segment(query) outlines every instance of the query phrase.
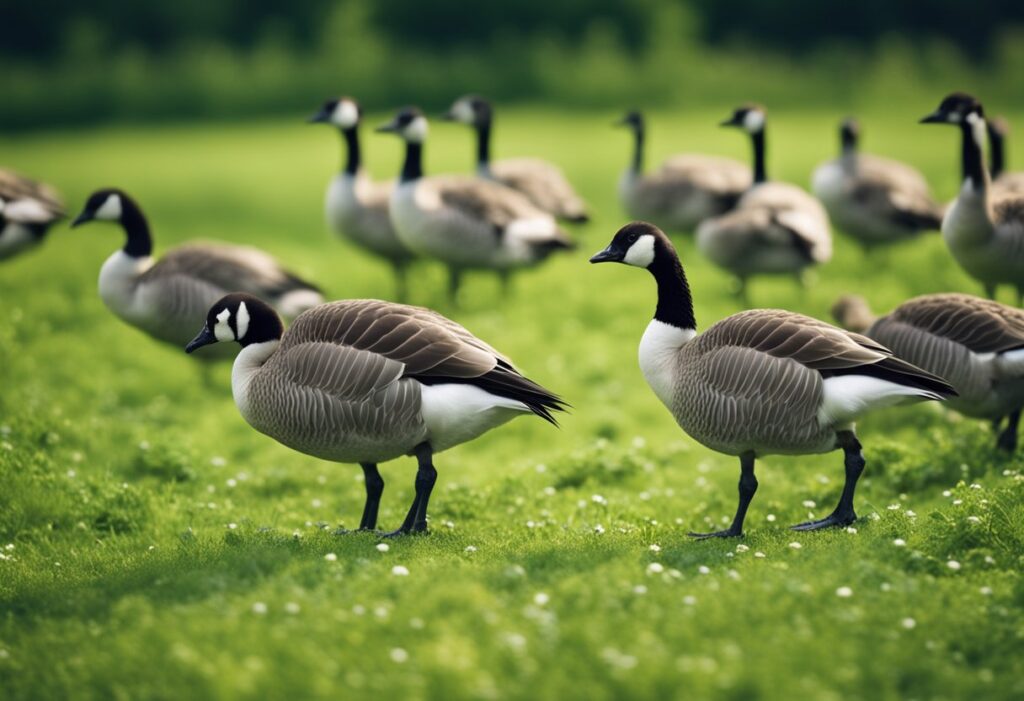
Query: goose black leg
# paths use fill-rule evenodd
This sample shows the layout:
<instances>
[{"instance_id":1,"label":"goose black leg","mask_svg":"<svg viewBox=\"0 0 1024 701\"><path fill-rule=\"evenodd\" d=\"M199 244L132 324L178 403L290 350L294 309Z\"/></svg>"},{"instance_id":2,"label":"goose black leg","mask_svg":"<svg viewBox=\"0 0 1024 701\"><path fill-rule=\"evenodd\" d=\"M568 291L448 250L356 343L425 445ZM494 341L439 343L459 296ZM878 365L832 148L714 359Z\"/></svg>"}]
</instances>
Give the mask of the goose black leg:
<instances>
[{"instance_id":1,"label":"goose black leg","mask_svg":"<svg viewBox=\"0 0 1024 701\"><path fill-rule=\"evenodd\" d=\"M498 273L501 290L501 296L503 300L507 300L511 296L512 288L512 275L511 271L506 269L507 270L500 270Z\"/></svg>"},{"instance_id":2,"label":"goose black leg","mask_svg":"<svg viewBox=\"0 0 1024 701\"><path fill-rule=\"evenodd\" d=\"M375 463L361 463L365 478L366 500L359 530L374 530L376 526L380 501L384 486L384 482Z\"/></svg>"},{"instance_id":3,"label":"goose black leg","mask_svg":"<svg viewBox=\"0 0 1024 701\"><path fill-rule=\"evenodd\" d=\"M701 539L716 537L737 537L742 536L742 528L748 507L757 489L758 483L754 472L755 456L751 451L740 456L741 466L741 475L738 488L739 492L739 503L731 526L727 529L709 533L699 533L691 532L687 534L691 537Z\"/></svg>"},{"instance_id":4,"label":"goose black leg","mask_svg":"<svg viewBox=\"0 0 1024 701\"><path fill-rule=\"evenodd\" d=\"M461 283L462 274L462 270L456 267L449 267L448 293L449 301L452 306L458 306L458 294Z\"/></svg>"},{"instance_id":5,"label":"goose black leg","mask_svg":"<svg viewBox=\"0 0 1024 701\"><path fill-rule=\"evenodd\" d=\"M997 447L1008 452L1012 453L1016 450L1018 427L1022 413L1021 409L1017 409L1009 415L1006 427L999 435L997 442Z\"/></svg>"},{"instance_id":6,"label":"goose black leg","mask_svg":"<svg viewBox=\"0 0 1024 701\"><path fill-rule=\"evenodd\" d=\"M406 303L408 299L407 273L408 263L404 261L393 261L393 267L395 282L395 289L396 301L400 303Z\"/></svg>"},{"instance_id":7,"label":"goose black leg","mask_svg":"<svg viewBox=\"0 0 1024 701\"><path fill-rule=\"evenodd\" d=\"M432 463L432 457L433 451L429 443L423 442L414 449L419 465L415 483L415 497L412 505L402 525L395 531L384 535L388 537L411 533L425 533L427 529L427 509L432 490L436 481L437 473Z\"/></svg>"},{"instance_id":8,"label":"goose black leg","mask_svg":"<svg viewBox=\"0 0 1024 701\"><path fill-rule=\"evenodd\" d=\"M986 297L991 300L995 300L997 293L997 286L994 284L990 284L986 283L984 286Z\"/></svg>"},{"instance_id":9,"label":"goose black leg","mask_svg":"<svg viewBox=\"0 0 1024 701\"><path fill-rule=\"evenodd\" d=\"M857 519L853 506L854 495L857 483L865 467L865 461L862 454L862 446L852 431L842 431L837 434L837 443L844 451L845 481L838 505L830 515L823 519L806 522L792 526L792 530L808 531L831 527L844 527L853 523Z\"/></svg>"}]
</instances>

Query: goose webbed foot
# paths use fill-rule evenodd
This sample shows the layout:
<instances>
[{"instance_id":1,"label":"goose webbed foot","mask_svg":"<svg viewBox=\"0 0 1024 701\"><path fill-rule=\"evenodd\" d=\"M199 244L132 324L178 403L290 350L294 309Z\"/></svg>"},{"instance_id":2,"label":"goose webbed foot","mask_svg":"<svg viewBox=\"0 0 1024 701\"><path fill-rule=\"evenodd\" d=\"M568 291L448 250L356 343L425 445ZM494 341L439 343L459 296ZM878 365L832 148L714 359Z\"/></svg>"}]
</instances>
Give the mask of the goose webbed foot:
<instances>
[{"instance_id":1,"label":"goose webbed foot","mask_svg":"<svg viewBox=\"0 0 1024 701\"><path fill-rule=\"evenodd\" d=\"M403 535L418 534L424 534L428 533L427 509L432 490L436 481L437 473L432 463L432 447L425 442L418 445L414 451L419 465L415 483L415 498L405 519L400 527L394 531L382 534L382 537L391 538Z\"/></svg>"},{"instance_id":2,"label":"goose webbed foot","mask_svg":"<svg viewBox=\"0 0 1024 701\"><path fill-rule=\"evenodd\" d=\"M822 519L809 521L792 526L791 530L804 531L810 531L833 527L844 527L853 523L857 518L853 507L853 503L856 486L865 466L865 461L862 454L862 447L853 431L842 431L837 433L837 445L844 450L845 483L838 504L832 514Z\"/></svg>"},{"instance_id":3,"label":"goose webbed foot","mask_svg":"<svg viewBox=\"0 0 1024 701\"><path fill-rule=\"evenodd\" d=\"M836 527L836 528L849 526L857 519L856 515L852 509L842 512L838 510L823 519L809 521L794 525L790 527L791 530L800 531L811 531Z\"/></svg>"},{"instance_id":4,"label":"goose webbed foot","mask_svg":"<svg viewBox=\"0 0 1024 701\"><path fill-rule=\"evenodd\" d=\"M702 540L714 538L718 538L743 537L742 529L731 527L730 528L714 532L705 533L691 532L686 533L688 536L697 540Z\"/></svg>"}]
</instances>

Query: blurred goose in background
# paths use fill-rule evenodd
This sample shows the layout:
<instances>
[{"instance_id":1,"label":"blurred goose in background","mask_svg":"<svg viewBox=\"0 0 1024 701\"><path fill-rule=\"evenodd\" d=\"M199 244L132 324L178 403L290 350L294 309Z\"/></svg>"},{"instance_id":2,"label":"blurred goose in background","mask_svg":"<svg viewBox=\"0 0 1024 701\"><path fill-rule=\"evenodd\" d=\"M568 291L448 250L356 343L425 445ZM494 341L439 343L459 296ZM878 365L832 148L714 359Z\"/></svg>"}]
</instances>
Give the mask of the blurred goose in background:
<instances>
[{"instance_id":1,"label":"blurred goose in background","mask_svg":"<svg viewBox=\"0 0 1024 701\"><path fill-rule=\"evenodd\" d=\"M66 216L60 196L54 188L26 178L10 170L0 168L0 260L10 258L24 251L38 246L53 223Z\"/></svg>"},{"instance_id":2,"label":"blurred goose in background","mask_svg":"<svg viewBox=\"0 0 1024 701\"><path fill-rule=\"evenodd\" d=\"M389 262L394 270L396 285L396 298L403 302L407 295L407 268L415 257L399 240L391 223L388 208L389 198L394 186L394 182L374 182L362 167L360 140L358 130L362 114L360 105L350 97L328 100L309 122L329 124L339 129L347 147L347 160L343 170L330 181L326 194L325 209L328 224L335 232L351 241L364 250Z\"/></svg>"},{"instance_id":3,"label":"blurred goose in background","mask_svg":"<svg viewBox=\"0 0 1024 701\"><path fill-rule=\"evenodd\" d=\"M738 277L740 298L746 300L746 282L749 277L759 274L794 274L799 279L802 271L809 266L827 262L832 256L832 244L828 217L820 202L801 188L787 183L767 181L765 161L766 117L765 108L755 105L746 105L735 110L732 116L720 125L741 128L750 135L753 148L753 186L741 197L734 211L701 223L697 231L697 247L711 261Z\"/></svg>"},{"instance_id":4,"label":"blurred goose in background","mask_svg":"<svg viewBox=\"0 0 1024 701\"><path fill-rule=\"evenodd\" d=\"M926 231L938 231L941 226L942 212L931 196L927 182L919 171L903 163L858 151L860 128L856 119L848 118L840 124L841 156L819 166L812 175L812 190L825 206L831 221L839 230L855 239L866 249L882 244L906 240Z\"/></svg>"},{"instance_id":5,"label":"blurred goose in background","mask_svg":"<svg viewBox=\"0 0 1024 701\"><path fill-rule=\"evenodd\" d=\"M740 536L746 512L758 485L754 472L755 458L773 454L817 454L839 449L844 450L846 481L837 507L828 517L794 526L798 531L848 525L856 519L853 503L855 489L865 463L854 428L855 419L875 409L916 400L937 400L956 394L946 382L893 356L888 349L864 337L799 314L777 309L750 310L725 318L698 335L690 289L682 265L668 237L651 224L636 221L620 229L606 248L591 258L592 263L619 262L645 269L655 278L658 293L656 311L639 344L639 363L646 380L686 433L710 449L740 458L739 504L730 528L712 533L690 533L697 538Z\"/></svg>"},{"instance_id":6,"label":"blurred goose in background","mask_svg":"<svg viewBox=\"0 0 1024 701\"><path fill-rule=\"evenodd\" d=\"M100 189L89 197L82 211L71 225L75 227L91 221L119 222L127 236L125 246L111 255L103 265L99 277L99 293L105 305L118 317L157 339L180 347L190 340L212 304L230 291L245 291L265 299L290 318L324 301L319 289L284 269L271 255L254 248L214 243L190 243L169 250L157 261L152 254L152 238L147 220L135 200L119 189ZM203 353L199 357L213 360L217 353ZM230 355L221 351L220 358Z\"/></svg>"},{"instance_id":7,"label":"blurred goose in background","mask_svg":"<svg viewBox=\"0 0 1024 701\"><path fill-rule=\"evenodd\" d=\"M412 454L418 459L414 501L404 522L394 534L427 531L427 505L437 477L432 455L475 438L521 414L534 414L557 425L552 413L563 409L561 399L519 373L502 355L461 326L430 310L374 300L339 301L318 306L300 315L286 332L275 310L254 296L234 293L213 304L198 335L185 347L188 353L213 343L237 341L241 347L232 369L232 393L242 416L252 427L294 450L330 461L360 464L365 474L366 498L360 529L375 529L383 483L377 463Z\"/></svg>"},{"instance_id":8,"label":"blurred goose in background","mask_svg":"<svg viewBox=\"0 0 1024 701\"><path fill-rule=\"evenodd\" d=\"M962 146L961 153L962 185L956 200L947 208L942 224L943 236L954 258L967 273L982 284L988 297L994 300L999 284L1011 284L1017 289L1018 305L1024 298L1024 193L992 192L989 174L984 165L984 143L987 133L983 107L974 97L963 93L953 93L945 98L935 112L923 118L922 123L950 124L960 128Z\"/></svg>"},{"instance_id":9,"label":"blurred goose in background","mask_svg":"<svg viewBox=\"0 0 1024 701\"><path fill-rule=\"evenodd\" d=\"M410 249L446 263L449 269L449 297L456 304L462 272L471 269L489 269L498 272L506 286L512 270L536 265L555 251L572 248L572 242L558 226L553 216L539 209L520 193L490 180L465 176L423 176L422 153L428 130L427 120L417 108L403 108L390 123L380 126L377 131L398 134L406 143L406 152L399 183L392 193L389 206L392 221L400 238Z\"/></svg>"},{"instance_id":10,"label":"blurred goose in background","mask_svg":"<svg viewBox=\"0 0 1024 701\"><path fill-rule=\"evenodd\" d=\"M658 170L648 174L644 174L644 149L646 130L644 116L638 111L630 111L616 125L628 127L634 134L634 150L631 165L623 174L619 182L619 196L623 207L631 218L653 222L668 230L692 232L701 221L724 213L733 208L751 184L750 168L741 163L731 159L695 154L677 154L666 159Z\"/></svg>"},{"instance_id":11,"label":"blurred goose in background","mask_svg":"<svg viewBox=\"0 0 1024 701\"><path fill-rule=\"evenodd\" d=\"M990 148L990 176L993 184L994 192L1024 192L1024 171L1005 172L1006 158L1006 139L1009 133L1009 124L1004 118L996 117L987 122L987 126Z\"/></svg>"},{"instance_id":12,"label":"blurred goose in background","mask_svg":"<svg viewBox=\"0 0 1024 701\"><path fill-rule=\"evenodd\" d=\"M864 297L844 296L833 306L833 317L846 328L861 333L890 348L900 357L949 381L959 395L948 400L948 406L967 416L991 420L999 431L1005 418L1007 424L998 437L997 446L1012 453L1016 449L1019 419L1024 402L1024 311L996 302L965 294L932 294L914 298L902 304L884 317L874 317Z\"/></svg>"},{"instance_id":13,"label":"blurred goose in background","mask_svg":"<svg viewBox=\"0 0 1024 701\"><path fill-rule=\"evenodd\" d=\"M517 158L492 161L490 157L490 141L493 123L493 109L490 102L479 96L469 95L457 99L443 118L458 122L473 127L477 136L477 151L476 164L477 174L481 177L496 181L525 195L536 207L565 221L581 223L588 220L586 205L573 188L560 168L551 162L536 158Z\"/></svg>"}]
</instances>

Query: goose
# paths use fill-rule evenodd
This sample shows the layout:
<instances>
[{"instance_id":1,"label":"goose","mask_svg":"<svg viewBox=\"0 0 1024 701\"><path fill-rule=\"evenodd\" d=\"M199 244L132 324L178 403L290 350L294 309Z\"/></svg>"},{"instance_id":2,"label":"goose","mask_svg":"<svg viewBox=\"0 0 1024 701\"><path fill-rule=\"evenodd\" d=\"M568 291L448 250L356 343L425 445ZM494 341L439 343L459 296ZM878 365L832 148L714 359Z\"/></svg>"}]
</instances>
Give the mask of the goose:
<instances>
[{"instance_id":1,"label":"goose","mask_svg":"<svg viewBox=\"0 0 1024 701\"><path fill-rule=\"evenodd\" d=\"M20 253L37 246L42 242L49 228L65 215L60 196L52 187L26 178L10 170L0 168L0 260L11 258Z\"/></svg>"},{"instance_id":2,"label":"goose","mask_svg":"<svg viewBox=\"0 0 1024 701\"><path fill-rule=\"evenodd\" d=\"M326 193L325 210L328 225L336 232L364 250L389 262L393 269L396 282L396 298L402 302L407 296L407 268L415 257L399 240L390 221L388 203L393 186L393 182L374 182L362 168L360 143L358 130L362 115L361 106L348 96L326 101L318 113L309 118L309 122L328 124L339 129L347 147L347 160L342 172L331 179Z\"/></svg>"},{"instance_id":3,"label":"goose","mask_svg":"<svg viewBox=\"0 0 1024 701\"><path fill-rule=\"evenodd\" d=\"M365 474L366 498L360 529L375 530L383 483L377 464L410 454L418 460L414 500L405 520L391 535L427 531L427 507L437 475L433 455L464 443L522 414L533 414L557 426L553 413L566 406L557 396L520 374L503 355L459 325L432 310L376 300L344 300L316 306L300 315L286 332L275 310L255 296L232 292L212 305L200 333L185 347L187 352L218 342L236 342L241 346L232 368L232 394L242 417L256 430L297 451L329 461L360 464Z\"/></svg>"},{"instance_id":4,"label":"goose","mask_svg":"<svg viewBox=\"0 0 1024 701\"><path fill-rule=\"evenodd\" d=\"M832 246L828 216L819 201L802 189L792 184L768 181L765 162L766 115L764 108L756 105L746 105L736 109L732 117L722 122L721 126L738 127L749 133L753 147L753 185L740 199L735 210L718 217L706 220L699 225L696 238L697 248L712 262L738 277L740 298L746 299L746 279L757 274L794 274L798 276L809 266L826 262L831 258Z\"/></svg>"},{"instance_id":5,"label":"goose","mask_svg":"<svg viewBox=\"0 0 1024 701\"><path fill-rule=\"evenodd\" d=\"M812 174L812 190L824 205L832 223L868 250L878 245L909 239L923 232L940 230L942 216L941 208L931 197L928 185L921 173L908 165L893 160L858 152L860 128L856 119L848 118L840 124L841 155L821 165Z\"/></svg>"},{"instance_id":6,"label":"goose","mask_svg":"<svg viewBox=\"0 0 1024 701\"><path fill-rule=\"evenodd\" d=\"M641 112L633 110L629 112L614 125L630 128L634 137L634 149L631 163L621 176L618 190L621 203L630 217L652 221L670 230L690 232L703 220L722 214L732 209L751 184L750 169L739 162L731 159L695 154L677 154L666 159L658 170L644 174L644 146L646 135L646 122Z\"/></svg>"},{"instance_id":7,"label":"goose","mask_svg":"<svg viewBox=\"0 0 1024 701\"><path fill-rule=\"evenodd\" d=\"M403 108L390 123L378 127L377 132L397 134L406 142L406 152L399 183L392 193L389 206L392 222L399 237L410 249L446 263L449 269L449 297L456 304L462 271L469 269L489 269L498 271L506 283L512 270L535 265L557 250L573 248L573 244L551 215L538 209L522 194L493 181L466 176L443 176L423 177L422 153L428 130L427 120L418 108Z\"/></svg>"},{"instance_id":8,"label":"goose","mask_svg":"<svg viewBox=\"0 0 1024 701\"><path fill-rule=\"evenodd\" d=\"M456 100L443 118L470 126L477 132L477 174L481 177L496 181L523 194L538 208L568 222L583 223L589 219L584 202L575 191L560 168L554 164L538 158L519 158L490 161L490 140L493 123L493 109L490 101L475 95L467 95Z\"/></svg>"},{"instance_id":9,"label":"goose","mask_svg":"<svg viewBox=\"0 0 1024 701\"><path fill-rule=\"evenodd\" d=\"M248 291L270 301L288 318L324 301L319 289L283 268L272 256L255 248L211 243L190 243L169 250L157 261L152 254L152 238L147 220L137 202L121 189L107 188L93 193L71 226L77 227L91 221L119 222L127 236L125 246L111 255L102 266L99 277L99 294L104 303L114 315L158 340L180 346L189 341L211 305L231 290ZM206 352L197 357L210 360L218 358L217 353ZM221 351L219 357L228 357L228 353Z\"/></svg>"},{"instance_id":10,"label":"goose","mask_svg":"<svg viewBox=\"0 0 1024 701\"><path fill-rule=\"evenodd\" d=\"M772 454L817 454L843 449L846 480L837 508L826 518L793 526L799 531L851 524L856 518L853 502L854 492L865 463L853 421L871 410L915 400L938 400L955 394L950 384L894 356L888 349L869 339L802 315L779 309L750 310L727 317L698 335L691 294L683 267L668 237L652 223L634 222L621 227L607 247L590 258L591 263L617 262L647 269L656 281L658 293L656 311L639 344L639 364L645 379L685 432L709 449L740 458L739 504L730 528L712 533L691 533L697 538L741 536L744 516L758 486L754 471L755 459Z\"/></svg>"},{"instance_id":11,"label":"goose","mask_svg":"<svg viewBox=\"0 0 1024 701\"><path fill-rule=\"evenodd\" d=\"M922 119L922 123L952 124L961 128L961 162L963 182L956 200L947 208L942 224L943 237L954 258L967 274L982 284L988 297L994 300L999 284L1010 284L1016 288L1019 304L1024 296L1024 193L1001 192L997 198L992 196L989 175L983 164L983 144L987 134L983 106L973 97L963 93L952 93L944 99L936 110Z\"/></svg>"},{"instance_id":12,"label":"goose","mask_svg":"<svg viewBox=\"0 0 1024 701\"><path fill-rule=\"evenodd\" d=\"M1004 118L996 117L987 122L987 126L990 148L990 176L995 190L1013 192L1024 192L1024 171L1005 172L1005 144L1006 138L1009 133L1009 124Z\"/></svg>"},{"instance_id":13,"label":"goose","mask_svg":"<svg viewBox=\"0 0 1024 701\"><path fill-rule=\"evenodd\" d=\"M875 317L862 296L843 296L833 308L833 317L846 328L861 333L890 348L902 358L949 381L960 396L948 400L948 406L967 416L991 420L998 430L1005 418L1007 424L998 437L997 446L1012 453L1016 448L1019 419L1024 402L1024 311L996 302L965 294L948 293L919 296L903 303L883 318Z\"/></svg>"}]
</instances>

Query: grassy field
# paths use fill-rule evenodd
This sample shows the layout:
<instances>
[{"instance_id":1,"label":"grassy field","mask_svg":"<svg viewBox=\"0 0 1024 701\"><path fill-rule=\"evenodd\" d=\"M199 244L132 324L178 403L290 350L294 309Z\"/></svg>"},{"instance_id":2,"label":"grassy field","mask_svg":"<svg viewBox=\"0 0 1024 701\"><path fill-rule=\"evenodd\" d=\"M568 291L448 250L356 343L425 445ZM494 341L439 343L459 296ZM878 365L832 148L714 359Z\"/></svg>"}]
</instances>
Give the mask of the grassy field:
<instances>
[{"instance_id":1,"label":"grassy field","mask_svg":"<svg viewBox=\"0 0 1024 701\"><path fill-rule=\"evenodd\" d=\"M444 309L442 270L424 262L413 280L413 302L441 309L511 356L527 373L573 403L559 430L527 417L439 457L430 536L381 542L371 534L333 536L334 527L357 525L363 498L360 470L294 453L247 427L231 400L228 364L217 368L210 385L185 353L158 344L108 314L95 291L99 265L123 240L114 227L56 228L43 248L0 268L0 686L6 699L364 698L449 699L1008 699L1024 696L1024 490L1020 458L996 454L990 428L927 404L870 416L859 428L868 464L859 494L855 530L796 534L785 526L831 511L842 484L842 455L765 459L743 541L693 542L684 533L726 522L734 510L738 461L708 451L686 438L646 385L636 364L636 347L656 301L653 282L636 270L585 263L624 221L614 193L630 140L608 126L616 114L518 110L499 114L495 155L539 154L560 162L594 208L594 222L576 231L580 250L517 278L514 297L501 303L493 278L470 278L461 311ZM152 221L158 251L192 237L251 243L275 253L337 298L389 296L388 269L328 235L321 218L322 190L340 159L338 138L327 129L304 126L298 114L293 122L105 130L0 139L3 163L55 183L76 212L92 188L115 184L135 194ZM803 292L787 279L753 282L752 300L825 318L839 293L860 290L882 311L915 293L979 289L955 268L937 235L866 258L838 236L835 257ZM917 126L932 103L891 106L861 115L867 149L905 159L924 169L943 199L957 191L954 131ZM834 113L774 113L769 124L770 175L806 184L813 165L835 152ZM674 151L695 150L747 157L743 136L714 126L730 105L716 112L651 114L650 163ZM690 240L678 239L703 326L737 310L728 278L698 257ZM463 127L437 124L427 148L427 166L434 172L468 169L473 147ZM383 527L397 527L412 498L414 461L384 465ZM376 176L397 173L399 143L366 132L364 150Z\"/></svg>"}]
</instances>

